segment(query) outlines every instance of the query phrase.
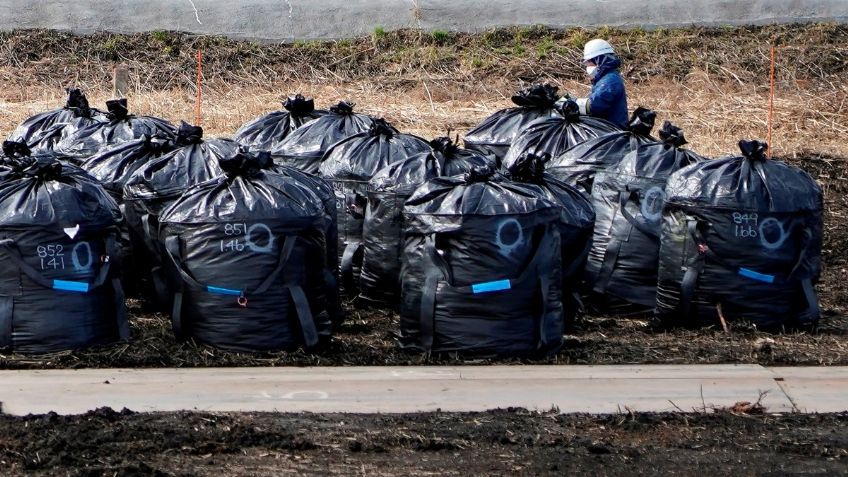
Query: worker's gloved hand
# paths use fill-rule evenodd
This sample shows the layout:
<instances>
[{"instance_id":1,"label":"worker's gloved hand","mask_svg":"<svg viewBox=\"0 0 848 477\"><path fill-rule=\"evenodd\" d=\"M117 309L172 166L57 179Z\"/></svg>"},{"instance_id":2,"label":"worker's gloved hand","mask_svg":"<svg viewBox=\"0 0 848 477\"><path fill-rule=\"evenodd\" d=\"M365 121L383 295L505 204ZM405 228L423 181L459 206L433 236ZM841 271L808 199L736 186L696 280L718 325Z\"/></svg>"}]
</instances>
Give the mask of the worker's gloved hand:
<instances>
[{"instance_id":1,"label":"worker's gloved hand","mask_svg":"<svg viewBox=\"0 0 848 477\"><path fill-rule=\"evenodd\" d=\"M569 98L564 101L557 103L556 108L561 115L565 117L570 117L574 116L579 115L579 107L577 103L574 99Z\"/></svg>"},{"instance_id":2,"label":"worker's gloved hand","mask_svg":"<svg viewBox=\"0 0 848 477\"><path fill-rule=\"evenodd\" d=\"M564 103L573 99L567 91L566 93L559 98L555 103L555 107L561 107Z\"/></svg>"},{"instance_id":3,"label":"worker's gloved hand","mask_svg":"<svg viewBox=\"0 0 848 477\"><path fill-rule=\"evenodd\" d=\"M589 110L590 104L588 98L577 98L575 101L578 107L579 114L584 115L589 115Z\"/></svg>"}]
</instances>

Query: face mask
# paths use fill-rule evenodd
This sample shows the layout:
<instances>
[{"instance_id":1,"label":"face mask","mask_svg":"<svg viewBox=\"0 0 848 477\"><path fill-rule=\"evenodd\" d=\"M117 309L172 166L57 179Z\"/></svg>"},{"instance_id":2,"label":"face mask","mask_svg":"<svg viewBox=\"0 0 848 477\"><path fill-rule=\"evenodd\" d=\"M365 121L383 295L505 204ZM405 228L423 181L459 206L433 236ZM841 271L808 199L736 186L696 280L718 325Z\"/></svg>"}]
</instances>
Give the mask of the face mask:
<instances>
[{"instance_id":1,"label":"face mask","mask_svg":"<svg viewBox=\"0 0 848 477\"><path fill-rule=\"evenodd\" d=\"M593 76L594 73L597 68L597 66L587 66L586 69L586 71L589 76Z\"/></svg>"}]
</instances>

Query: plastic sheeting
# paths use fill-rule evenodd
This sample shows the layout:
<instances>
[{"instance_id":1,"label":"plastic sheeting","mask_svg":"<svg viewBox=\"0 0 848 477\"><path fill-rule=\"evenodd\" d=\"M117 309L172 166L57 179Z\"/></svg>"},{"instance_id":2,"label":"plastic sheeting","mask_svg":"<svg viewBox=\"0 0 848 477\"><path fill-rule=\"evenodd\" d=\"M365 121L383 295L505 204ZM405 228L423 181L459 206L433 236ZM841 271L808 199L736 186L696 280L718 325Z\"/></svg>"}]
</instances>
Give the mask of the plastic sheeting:
<instances>
[{"instance_id":1,"label":"plastic sheeting","mask_svg":"<svg viewBox=\"0 0 848 477\"><path fill-rule=\"evenodd\" d=\"M133 174L153 160L172 150L174 146L173 142L145 137L141 137L106 149L87 160L80 166L100 182L104 188L119 204L122 214L126 213L123 201L123 191L124 187ZM122 269L122 279L127 295L133 297L138 295L140 286L138 277L143 275L142 270L149 270L149 264L143 264L141 270L136 270L131 239L128 225L125 221L121 227L120 241L123 252Z\"/></svg>"},{"instance_id":2,"label":"plastic sheeting","mask_svg":"<svg viewBox=\"0 0 848 477\"><path fill-rule=\"evenodd\" d=\"M324 233L324 240L325 258L323 262L323 271L327 288L327 300L324 305L334 324L341 324L344 320L344 314L341 307L339 289L338 225L336 195L330 182L324 179L304 172L292 167L273 164L267 169L271 172L290 178L298 185L306 189L320 200L327 218Z\"/></svg>"},{"instance_id":3,"label":"plastic sheeting","mask_svg":"<svg viewBox=\"0 0 848 477\"><path fill-rule=\"evenodd\" d=\"M287 98L283 104L284 110L275 111L255 119L243 125L236 133L234 139L241 144L257 151L270 151L275 149L293 132L305 124L326 114L326 110L315 110L314 99L298 94Z\"/></svg>"},{"instance_id":4,"label":"plastic sheeting","mask_svg":"<svg viewBox=\"0 0 848 477\"><path fill-rule=\"evenodd\" d=\"M559 224L561 207L546 197L546 192L536 185L511 182L493 173L491 169L482 169L463 176L433 179L421 186L407 202L404 211L406 223L402 273L401 344L408 351L467 354L489 356L515 356L542 355L555 352L562 344L563 314L560 292L561 268Z\"/></svg>"},{"instance_id":5,"label":"plastic sheeting","mask_svg":"<svg viewBox=\"0 0 848 477\"><path fill-rule=\"evenodd\" d=\"M359 273L361 269L363 252L363 224L366 210L368 182L378 171L389 165L431 150L428 142L417 136L400 133L382 119L375 119L369 131L357 134L338 142L327 151L320 166L320 175L333 183L339 212L338 245L340 256L342 284L348 294L355 295L358 289Z\"/></svg>"},{"instance_id":6,"label":"plastic sheeting","mask_svg":"<svg viewBox=\"0 0 848 477\"><path fill-rule=\"evenodd\" d=\"M149 116L137 116L129 114L126 98L107 101L107 114L108 122L99 122L75 129L67 128L63 129L61 136L54 149L68 159L79 163L83 162L98 153L113 146L145 137L153 137L168 140L175 140L177 132L177 128L166 120Z\"/></svg>"},{"instance_id":7,"label":"plastic sheeting","mask_svg":"<svg viewBox=\"0 0 848 477\"><path fill-rule=\"evenodd\" d=\"M548 118L537 120L526 127L520 135L516 137L503 160L503 167L510 168L518 158L527 153L531 153L540 156L548 153L551 157L557 157L566 150L578 144L601 135L621 131L618 127L607 121L589 116L580 116L575 102L567 101L557 106L559 114Z\"/></svg>"},{"instance_id":8,"label":"plastic sheeting","mask_svg":"<svg viewBox=\"0 0 848 477\"><path fill-rule=\"evenodd\" d=\"M493 155L499 162L503 159L512 143L531 123L539 119L550 117L556 114L555 104L559 99L557 93L558 87L548 84L534 85L529 88L519 91L511 98L516 107L504 109L494 113L468 132L464 139L464 143L467 148L485 155Z\"/></svg>"},{"instance_id":9,"label":"plastic sheeting","mask_svg":"<svg viewBox=\"0 0 848 477\"><path fill-rule=\"evenodd\" d=\"M681 147L686 143L681 130L666 123L660 133L664 142L641 145L622 159L618 164L596 175L592 193L592 201L596 214L596 219L592 248L587 266L587 281L594 295L594 306L610 311L646 311L652 309L655 303L661 227L661 218L665 195L664 189L669 176L680 169L703 160L701 156Z\"/></svg>"},{"instance_id":10,"label":"plastic sheeting","mask_svg":"<svg viewBox=\"0 0 848 477\"><path fill-rule=\"evenodd\" d=\"M107 343L130 338L123 293L119 278L117 227L121 219L117 205L104 190L85 174L43 156L36 159L22 157L6 164L12 170L0 183L0 261L3 272L0 276L0 347L23 353L49 353Z\"/></svg>"},{"instance_id":11,"label":"plastic sheeting","mask_svg":"<svg viewBox=\"0 0 848 477\"><path fill-rule=\"evenodd\" d=\"M544 165L550 158L536 156L531 153L519 158L510 169L503 172L513 181L538 185L546 193L546 197L561 207L559 226L561 245L562 273L562 292L565 328L570 330L577 314L582 311L583 307L580 295L580 289L589 252L591 246L595 217L595 213L588 196L577 189L558 180L551 175L544 173Z\"/></svg>"},{"instance_id":12,"label":"plastic sheeting","mask_svg":"<svg viewBox=\"0 0 848 477\"><path fill-rule=\"evenodd\" d=\"M64 133L69 134L78 129L108 121L106 114L90 106L86 96L78 89L68 89L68 100L63 108L38 114L29 118L19 125L8 139L17 142L25 142L33 151L51 151Z\"/></svg>"},{"instance_id":13,"label":"plastic sheeting","mask_svg":"<svg viewBox=\"0 0 848 477\"><path fill-rule=\"evenodd\" d=\"M124 191L124 207L133 251L134 269L139 270L139 279L141 291L146 306L156 310L164 310L168 307L161 268L161 252L156 237L161 212L183 194L189 187L220 176L223 172L219 164L220 159L232 157L240 153L241 147L237 142L225 139L203 140L203 129L183 123L179 131L177 141L178 148L165 155L151 161L136 171L127 182Z\"/></svg>"},{"instance_id":14,"label":"plastic sheeting","mask_svg":"<svg viewBox=\"0 0 848 477\"><path fill-rule=\"evenodd\" d=\"M430 141L430 151L387 166L374 175L369 184L368 199L363 226L363 261L360 279L360 294L367 300L392 304L398 301L400 294L400 277L403 231L403 207L405 202L420 185L433 178L465 174L478 167L492 167L495 158L457 147L447 136Z\"/></svg>"},{"instance_id":15,"label":"plastic sheeting","mask_svg":"<svg viewBox=\"0 0 848 477\"><path fill-rule=\"evenodd\" d=\"M573 146L551 160L546 167L546 171L555 177L590 194L596 173L616 164L632 151L642 145L658 142L650 135L655 123L656 113L644 108L637 108L631 117L627 130L608 133Z\"/></svg>"},{"instance_id":16,"label":"plastic sheeting","mask_svg":"<svg viewBox=\"0 0 848 477\"><path fill-rule=\"evenodd\" d=\"M721 314L727 322L745 321L765 330L778 330L784 327L809 327L819 320L819 311L814 285L820 275L822 234L822 191L813 179L803 171L779 161L765 159L765 143L741 141L742 155L695 164L672 175L666 188L667 197L664 211L657 300L657 315L665 324L690 327L719 326Z\"/></svg>"},{"instance_id":17,"label":"plastic sheeting","mask_svg":"<svg viewBox=\"0 0 848 477\"><path fill-rule=\"evenodd\" d=\"M302 346L311 348L330 338L332 324L326 313L314 314L323 307L325 284L322 272L324 259L324 231L328 219L320 199L290 177L264 170L271 165L270 157L242 153L220 160L225 174L190 189L162 213L159 237L167 263L169 291L172 295L171 319L176 337L183 339L191 338L220 348L238 351L263 351L290 350Z\"/></svg>"},{"instance_id":18,"label":"plastic sheeting","mask_svg":"<svg viewBox=\"0 0 848 477\"><path fill-rule=\"evenodd\" d=\"M292 166L309 173L317 174L322 158L329 148L343 139L359 133L368 131L373 123L373 117L353 112L354 104L342 101L330 109L329 113L300 127L270 151L275 162L279 164Z\"/></svg>"}]
</instances>

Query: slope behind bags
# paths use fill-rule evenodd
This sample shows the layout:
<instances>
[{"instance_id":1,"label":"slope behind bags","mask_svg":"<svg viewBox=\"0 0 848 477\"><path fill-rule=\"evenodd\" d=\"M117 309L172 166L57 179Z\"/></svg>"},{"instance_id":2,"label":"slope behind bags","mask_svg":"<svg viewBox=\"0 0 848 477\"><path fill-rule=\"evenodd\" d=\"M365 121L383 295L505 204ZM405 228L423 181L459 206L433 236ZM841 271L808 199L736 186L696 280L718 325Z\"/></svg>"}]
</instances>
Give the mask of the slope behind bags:
<instances>
[{"instance_id":1,"label":"slope behind bags","mask_svg":"<svg viewBox=\"0 0 848 477\"><path fill-rule=\"evenodd\" d=\"M636 109L632 115L627 130L608 133L578 144L568 149L548 162L546 166L546 172L567 184L574 186L590 194L596 173L616 164L629 153L641 145L658 142L651 135L657 113L641 107Z\"/></svg>"},{"instance_id":2,"label":"slope behind bags","mask_svg":"<svg viewBox=\"0 0 848 477\"><path fill-rule=\"evenodd\" d=\"M12 170L0 183L0 259L3 272L0 276L0 347L23 353L49 353L109 343L130 338L123 292L119 279L118 228L121 218L117 205L93 179L46 157L22 158L7 166Z\"/></svg>"},{"instance_id":3,"label":"slope behind bags","mask_svg":"<svg viewBox=\"0 0 848 477\"><path fill-rule=\"evenodd\" d=\"M701 156L681 147L686 142L681 131L667 123L661 132L664 142L641 145L622 159L618 164L596 175L592 192L592 201L596 214L593 242L587 265L587 283L591 291L593 306L603 311L614 312L638 312L652 309L655 302L661 226L661 217L665 196L664 190L668 176L682 168L704 160Z\"/></svg>"},{"instance_id":4,"label":"slope behind bags","mask_svg":"<svg viewBox=\"0 0 848 477\"><path fill-rule=\"evenodd\" d=\"M669 179L663 225L656 314L667 325L691 327L715 326L720 324L720 314L729 322L746 321L763 330L776 331L786 327L810 327L820 319L817 298L813 285L820 275L822 234L822 191L813 179L800 169L765 157L766 144L755 141L740 141L741 156L703 162L678 171Z\"/></svg>"},{"instance_id":5,"label":"slope behind bags","mask_svg":"<svg viewBox=\"0 0 848 477\"><path fill-rule=\"evenodd\" d=\"M368 181L379 171L389 165L430 150L429 144L423 139L414 135L402 134L382 119L375 119L369 131L357 134L342 140L329 149L322 160L319 172L321 176L332 183L337 201L337 207L340 211L338 233L342 283L347 293L352 297L357 293L363 253L363 224L367 203Z\"/></svg>"},{"instance_id":6,"label":"slope behind bags","mask_svg":"<svg viewBox=\"0 0 848 477\"><path fill-rule=\"evenodd\" d=\"M403 211L404 203L420 185L433 178L465 174L479 167L494 167L493 156L484 156L474 151L458 147L447 136L431 140L429 151L389 165L377 172L371 180L367 194L367 205L363 226L363 262L360 280L360 296L368 301L390 304L396 304L400 295L400 274L403 237Z\"/></svg>"},{"instance_id":7,"label":"slope behind bags","mask_svg":"<svg viewBox=\"0 0 848 477\"><path fill-rule=\"evenodd\" d=\"M546 118L556 114L555 104L558 100L557 87L549 84L540 84L518 91L511 99L516 107L503 109L492 114L468 132L464 138L465 147L485 155L493 155L498 161L502 161L512 143L527 127L531 123L539 119Z\"/></svg>"},{"instance_id":8,"label":"slope behind bags","mask_svg":"<svg viewBox=\"0 0 848 477\"><path fill-rule=\"evenodd\" d=\"M537 120L526 127L515 139L504 157L502 162L504 167L509 168L518 158L527 153L532 153L538 156L548 154L552 157L556 157L569 148L590 139L621 130L610 122L598 118L580 115L576 104L572 101L566 101L557 105L558 114L550 117Z\"/></svg>"},{"instance_id":9,"label":"slope behind bags","mask_svg":"<svg viewBox=\"0 0 848 477\"><path fill-rule=\"evenodd\" d=\"M270 159L242 153L220 161L225 174L192 188L162 213L159 239L164 244L172 306L171 318L175 334L182 339L190 338L224 349L252 352L312 348L329 339L332 324L326 313L313 313L323 306L324 230L327 218L320 199L289 177L264 170L270 165Z\"/></svg>"},{"instance_id":10,"label":"slope behind bags","mask_svg":"<svg viewBox=\"0 0 848 477\"><path fill-rule=\"evenodd\" d=\"M315 110L314 99L298 94L287 98L283 104L284 110L275 111L255 119L243 125L236 133L234 137L235 141L256 151L270 151L276 149L283 140L287 138L290 134L305 124L326 114L326 110Z\"/></svg>"},{"instance_id":11,"label":"slope behind bags","mask_svg":"<svg viewBox=\"0 0 848 477\"><path fill-rule=\"evenodd\" d=\"M420 187L404 206L405 232L402 275L401 345L409 351L487 356L542 356L556 352L562 344L563 315L560 292L561 270L559 226L560 206L548 199L538 186L511 182L486 167L462 176L435 178Z\"/></svg>"},{"instance_id":12,"label":"slope behind bags","mask_svg":"<svg viewBox=\"0 0 848 477\"><path fill-rule=\"evenodd\" d=\"M341 140L353 135L368 131L373 123L373 118L367 115L355 113L353 109L355 104L343 101L330 108L329 113L304 125L289 135L270 151L275 162L282 165L288 165L312 174L317 174L322 158L329 148Z\"/></svg>"}]
</instances>

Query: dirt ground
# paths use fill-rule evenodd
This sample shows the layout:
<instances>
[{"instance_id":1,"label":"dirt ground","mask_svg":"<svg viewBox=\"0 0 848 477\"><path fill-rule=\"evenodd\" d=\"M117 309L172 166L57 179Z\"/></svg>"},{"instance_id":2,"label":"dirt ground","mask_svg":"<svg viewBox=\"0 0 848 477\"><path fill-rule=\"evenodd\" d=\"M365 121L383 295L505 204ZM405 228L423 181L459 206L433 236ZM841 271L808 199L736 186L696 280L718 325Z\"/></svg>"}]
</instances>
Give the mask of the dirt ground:
<instances>
[{"instance_id":1,"label":"dirt ground","mask_svg":"<svg viewBox=\"0 0 848 477\"><path fill-rule=\"evenodd\" d=\"M79 416L63 417L52 414L17 418L0 416L0 471L3 475L146 476L236 475L241 476L320 475L689 475L810 475L831 476L848 474L848 414L816 415L751 415L724 411L685 415L622 414L602 417L529 412L521 409L459 414L437 413L410 415L213 414L199 413L139 414L100 409Z\"/></svg>"}]
</instances>

